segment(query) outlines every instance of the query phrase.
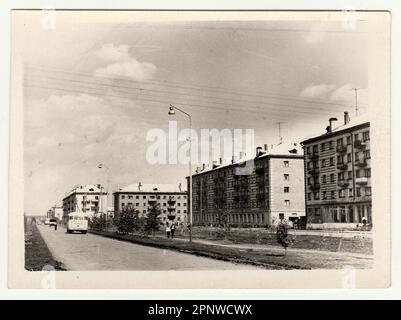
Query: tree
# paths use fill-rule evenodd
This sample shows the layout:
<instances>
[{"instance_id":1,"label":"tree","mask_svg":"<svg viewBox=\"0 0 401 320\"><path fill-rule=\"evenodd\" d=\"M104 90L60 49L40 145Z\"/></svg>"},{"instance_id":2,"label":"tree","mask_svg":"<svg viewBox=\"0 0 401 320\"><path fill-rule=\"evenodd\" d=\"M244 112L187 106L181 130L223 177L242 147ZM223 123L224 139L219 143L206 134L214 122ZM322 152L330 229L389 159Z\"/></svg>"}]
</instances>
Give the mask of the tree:
<instances>
[{"instance_id":1,"label":"tree","mask_svg":"<svg viewBox=\"0 0 401 320\"><path fill-rule=\"evenodd\" d=\"M105 215L95 215L89 219L89 225L91 229L96 230L101 230L105 228L106 224L106 219Z\"/></svg>"},{"instance_id":2,"label":"tree","mask_svg":"<svg viewBox=\"0 0 401 320\"><path fill-rule=\"evenodd\" d=\"M154 235L155 231L159 230L161 223L159 216L161 215L161 210L159 204L154 204L149 208L147 216L145 219L144 228L145 233L148 235L151 233Z\"/></svg>"},{"instance_id":3,"label":"tree","mask_svg":"<svg viewBox=\"0 0 401 320\"><path fill-rule=\"evenodd\" d=\"M287 252L287 248L289 245L288 230L288 226L287 221L283 218L279 220L277 226L277 242L283 246L285 250L285 256Z\"/></svg>"},{"instance_id":4,"label":"tree","mask_svg":"<svg viewBox=\"0 0 401 320\"><path fill-rule=\"evenodd\" d=\"M114 218L114 223L117 227L117 231L120 233L131 233L135 230L141 229L140 228L140 224L139 211L135 209L131 206L127 206L120 211L118 216Z\"/></svg>"}]
</instances>

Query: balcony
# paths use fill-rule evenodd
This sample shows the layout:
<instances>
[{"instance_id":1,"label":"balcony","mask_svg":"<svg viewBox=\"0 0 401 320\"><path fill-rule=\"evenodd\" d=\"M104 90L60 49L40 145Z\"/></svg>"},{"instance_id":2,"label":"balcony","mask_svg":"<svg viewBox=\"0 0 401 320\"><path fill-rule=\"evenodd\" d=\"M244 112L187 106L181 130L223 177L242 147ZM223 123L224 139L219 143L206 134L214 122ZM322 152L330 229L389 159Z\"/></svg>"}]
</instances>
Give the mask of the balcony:
<instances>
[{"instance_id":1,"label":"balcony","mask_svg":"<svg viewBox=\"0 0 401 320\"><path fill-rule=\"evenodd\" d=\"M366 143L360 140L356 140L354 143L354 147L359 149L363 149L366 148Z\"/></svg>"},{"instance_id":2,"label":"balcony","mask_svg":"<svg viewBox=\"0 0 401 320\"><path fill-rule=\"evenodd\" d=\"M348 169L348 164L346 163L337 163L337 169L344 171Z\"/></svg>"},{"instance_id":3,"label":"balcony","mask_svg":"<svg viewBox=\"0 0 401 320\"><path fill-rule=\"evenodd\" d=\"M308 154L307 153L308 158L312 160L316 160L319 156L318 152L313 152Z\"/></svg>"},{"instance_id":4,"label":"balcony","mask_svg":"<svg viewBox=\"0 0 401 320\"><path fill-rule=\"evenodd\" d=\"M316 182L317 183L310 183L309 186L311 190L319 190L320 188L320 183Z\"/></svg>"},{"instance_id":5,"label":"balcony","mask_svg":"<svg viewBox=\"0 0 401 320\"><path fill-rule=\"evenodd\" d=\"M168 206L167 209L169 212L177 210L176 209L176 207L174 206Z\"/></svg>"},{"instance_id":6,"label":"balcony","mask_svg":"<svg viewBox=\"0 0 401 320\"><path fill-rule=\"evenodd\" d=\"M317 167L311 167L307 169L307 172L310 174L318 174L319 172L319 168Z\"/></svg>"},{"instance_id":7,"label":"balcony","mask_svg":"<svg viewBox=\"0 0 401 320\"><path fill-rule=\"evenodd\" d=\"M363 167L367 166L367 164L366 159L357 159L359 160L355 160L355 165L359 167Z\"/></svg>"},{"instance_id":8,"label":"balcony","mask_svg":"<svg viewBox=\"0 0 401 320\"><path fill-rule=\"evenodd\" d=\"M336 150L338 153L346 153L347 151L347 146L341 145L337 145Z\"/></svg>"},{"instance_id":9,"label":"balcony","mask_svg":"<svg viewBox=\"0 0 401 320\"><path fill-rule=\"evenodd\" d=\"M256 174L260 175L264 174L264 168L262 167L260 168L256 168L255 171Z\"/></svg>"},{"instance_id":10,"label":"balcony","mask_svg":"<svg viewBox=\"0 0 401 320\"><path fill-rule=\"evenodd\" d=\"M349 185L349 180L338 180L338 186L341 187L348 187Z\"/></svg>"},{"instance_id":11,"label":"balcony","mask_svg":"<svg viewBox=\"0 0 401 320\"><path fill-rule=\"evenodd\" d=\"M157 203L157 199L149 199L148 202L149 205L153 205Z\"/></svg>"},{"instance_id":12,"label":"balcony","mask_svg":"<svg viewBox=\"0 0 401 320\"><path fill-rule=\"evenodd\" d=\"M355 181L356 184L367 184L368 182L368 178L366 177L358 177L360 178L356 178Z\"/></svg>"}]
</instances>

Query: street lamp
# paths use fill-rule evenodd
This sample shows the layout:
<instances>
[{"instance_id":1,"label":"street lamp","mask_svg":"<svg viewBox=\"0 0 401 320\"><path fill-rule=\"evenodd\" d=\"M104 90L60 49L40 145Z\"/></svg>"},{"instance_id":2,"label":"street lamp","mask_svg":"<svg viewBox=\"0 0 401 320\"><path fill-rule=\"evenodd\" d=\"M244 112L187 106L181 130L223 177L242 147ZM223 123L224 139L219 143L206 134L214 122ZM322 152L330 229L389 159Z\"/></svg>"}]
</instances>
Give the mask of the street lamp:
<instances>
[{"instance_id":1,"label":"street lamp","mask_svg":"<svg viewBox=\"0 0 401 320\"><path fill-rule=\"evenodd\" d=\"M170 105L168 115L172 115L171 116L175 115L175 110L177 110L187 116L189 120L189 152L190 156L189 163L189 204L190 202L189 209L189 242L192 242L192 150L191 152L192 146L192 123L191 116L187 113L179 108L171 104Z\"/></svg>"},{"instance_id":2,"label":"street lamp","mask_svg":"<svg viewBox=\"0 0 401 320\"><path fill-rule=\"evenodd\" d=\"M106 184L107 182L106 189L106 211L105 215L106 223L106 232L108 229L108 198L109 180L109 168L105 165L101 163L99 165L98 163L98 168L101 169L105 168L106 169L107 179ZM102 190L103 186L99 189L101 190L100 194L100 198L101 210L103 211L104 209L102 197Z\"/></svg>"}]
</instances>

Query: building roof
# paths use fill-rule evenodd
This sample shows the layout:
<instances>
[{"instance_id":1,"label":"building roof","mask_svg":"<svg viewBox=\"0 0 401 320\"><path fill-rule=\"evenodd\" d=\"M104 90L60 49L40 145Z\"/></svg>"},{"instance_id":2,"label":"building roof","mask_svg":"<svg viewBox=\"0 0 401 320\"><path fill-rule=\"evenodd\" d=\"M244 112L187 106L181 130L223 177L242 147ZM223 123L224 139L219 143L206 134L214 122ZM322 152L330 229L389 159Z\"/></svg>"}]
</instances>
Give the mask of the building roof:
<instances>
[{"instance_id":1,"label":"building roof","mask_svg":"<svg viewBox=\"0 0 401 320\"><path fill-rule=\"evenodd\" d=\"M331 132L323 131L307 137L305 137L301 143L302 144L313 140L331 136L332 135L336 135L342 132L355 127L366 124L370 124L370 120L368 116L364 115L362 115L351 119L350 120L348 124L343 124L339 126L333 128Z\"/></svg>"},{"instance_id":2,"label":"building roof","mask_svg":"<svg viewBox=\"0 0 401 320\"><path fill-rule=\"evenodd\" d=\"M184 185L181 185L181 188L179 183L175 184L149 184L135 183L127 186L123 188L121 188L116 192L122 193L126 192L147 193L152 193L156 192L161 193L186 193L186 188L184 188Z\"/></svg>"},{"instance_id":3,"label":"building roof","mask_svg":"<svg viewBox=\"0 0 401 320\"><path fill-rule=\"evenodd\" d=\"M99 193L101 192L101 188L98 187L102 185L96 184L89 184L84 186L80 185L79 185L75 187L65 195L64 199L75 193ZM106 192L103 187L102 190L102 194L106 195Z\"/></svg>"},{"instance_id":4,"label":"building roof","mask_svg":"<svg viewBox=\"0 0 401 320\"><path fill-rule=\"evenodd\" d=\"M213 165L206 166L204 170L202 170L197 173L193 174L194 175L201 174L215 170L218 170L222 168L238 165L244 164L245 162L257 159L268 157L280 157L280 156L284 158L289 157L298 157L303 159L303 150L302 146L298 143L280 143L282 144L274 145L269 148L267 152L262 149L263 154L256 157L256 153L250 156L245 156L238 160L234 162L224 163L217 166L213 169Z\"/></svg>"}]
</instances>

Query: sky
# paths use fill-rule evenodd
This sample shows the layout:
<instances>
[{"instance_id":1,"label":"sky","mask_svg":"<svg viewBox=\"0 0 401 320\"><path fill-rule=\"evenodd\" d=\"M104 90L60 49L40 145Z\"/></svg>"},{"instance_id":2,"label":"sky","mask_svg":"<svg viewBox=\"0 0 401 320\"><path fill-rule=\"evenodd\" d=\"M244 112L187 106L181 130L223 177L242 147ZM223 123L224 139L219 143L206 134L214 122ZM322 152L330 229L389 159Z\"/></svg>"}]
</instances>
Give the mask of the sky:
<instances>
[{"instance_id":1,"label":"sky","mask_svg":"<svg viewBox=\"0 0 401 320\"><path fill-rule=\"evenodd\" d=\"M355 28L348 29L339 21L320 20L312 21L295 20L289 21L140 21L133 19L100 23L94 20L75 19L74 11L54 19L49 26L43 25L43 17L37 16L21 21L18 36L24 67L23 97L24 103L24 150L25 210L27 214L40 215L56 204L60 204L64 195L76 185L102 183L111 192L132 183L184 183L189 166L181 164L150 165L146 159L146 152L151 143L145 139L151 129L161 129L167 132L169 121L176 120L179 130L188 128L187 118L178 112L175 117L167 116L170 103L191 114L193 128L199 133L201 129L254 129L256 145L278 144L278 121L284 141L299 143L304 138L324 130L330 117L337 117L340 125L345 111L349 111L352 120L355 115L355 100L353 88L358 88L359 115L368 111L368 34L363 21L358 21Z\"/></svg>"}]
</instances>

